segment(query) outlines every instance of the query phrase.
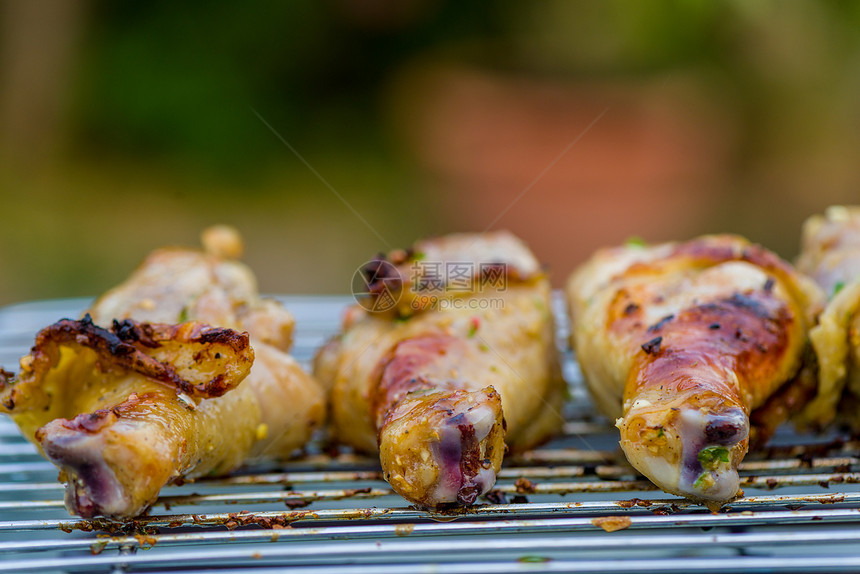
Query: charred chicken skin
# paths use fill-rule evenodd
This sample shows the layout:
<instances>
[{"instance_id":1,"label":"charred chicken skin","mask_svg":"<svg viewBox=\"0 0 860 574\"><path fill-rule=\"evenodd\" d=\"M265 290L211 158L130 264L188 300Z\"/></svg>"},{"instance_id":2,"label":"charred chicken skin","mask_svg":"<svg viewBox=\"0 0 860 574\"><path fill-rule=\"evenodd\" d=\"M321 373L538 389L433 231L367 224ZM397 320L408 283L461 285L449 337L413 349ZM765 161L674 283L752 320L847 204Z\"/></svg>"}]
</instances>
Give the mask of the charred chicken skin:
<instances>
[{"instance_id":1,"label":"charred chicken skin","mask_svg":"<svg viewBox=\"0 0 860 574\"><path fill-rule=\"evenodd\" d=\"M174 248L154 251L125 283L98 299L82 320L61 320L38 333L33 350L21 360L21 373L0 375L0 411L8 412L23 431L60 470L60 479L66 483L66 505L72 513L87 517L129 518L144 512L156 499L161 488L172 481L229 472L250 459L286 457L307 441L311 432L322 424L325 415L324 390L285 352L291 341L292 317L276 303L259 299L252 273L233 258L241 251L238 235L223 227L205 233L206 252Z\"/></svg>"},{"instance_id":2,"label":"charred chicken skin","mask_svg":"<svg viewBox=\"0 0 860 574\"><path fill-rule=\"evenodd\" d=\"M315 375L332 389L331 402L334 431L339 440L365 452L379 452L384 477L396 492L411 502L429 508L471 504L494 485L506 448L526 449L548 438L561 424L560 410L564 392L553 336L549 281L524 243L508 233L453 235L419 242L412 250L395 252L367 264L370 298L365 308L357 305L347 311L341 333L322 348L315 361ZM439 269L454 269L452 264L471 273L468 277L436 274ZM383 296L387 305L376 305Z\"/></svg>"},{"instance_id":3,"label":"charred chicken skin","mask_svg":"<svg viewBox=\"0 0 860 574\"><path fill-rule=\"evenodd\" d=\"M803 226L801 253L798 262L798 268L813 278L830 298L820 317L818 325L810 331L810 336L818 364L818 392L803 412L801 424L822 428L844 413L847 424L857 428L856 409L860 400L860 207L832 206L822 215L816 215L808 219Z\"/></svg>"},{"instance_id":4,"label":"charred chicken skin","mask_svg":"<svg viewBox=\"0 0 860 574\"><path fill-rule=\"evenodd\" d=\"M708 236L685 243L650 246L631 245L599 251L569 278L567 292L572 318L572 342L590 390L600 410L617 421L623 451L633 466L663 490L698 501L715 509L739 493L738 466L748 450L751 412L773 397L799 371L810 325L822 298L816 287L771 252L735 236Z\"/></svg>"}]
</instances>

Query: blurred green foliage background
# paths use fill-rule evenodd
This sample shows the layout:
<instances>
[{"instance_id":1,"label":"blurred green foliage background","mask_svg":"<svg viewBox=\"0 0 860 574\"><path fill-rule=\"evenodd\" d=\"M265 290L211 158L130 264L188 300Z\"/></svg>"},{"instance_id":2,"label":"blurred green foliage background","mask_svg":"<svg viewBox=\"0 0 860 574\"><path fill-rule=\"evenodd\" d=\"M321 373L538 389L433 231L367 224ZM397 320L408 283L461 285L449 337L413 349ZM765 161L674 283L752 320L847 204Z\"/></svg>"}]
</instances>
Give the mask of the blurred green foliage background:
<instances>
[{"instance_id":1,"label":"blurred green foliage background","mask_svg":"<svg viewBox=\"0 0 860 574\"><path fill-rule=\"evenodd\" d=\"M528 3L431 0L318 0L222 2L63 2L59 0L7 0L0 9L0 305L30 299L98 294L122 279L150 249L166 244L194 244L205 225L222 222L237 225L246 239L246 257L266 292L347 293L354 269L378 251L409 244L420 236L457 230L510 229L526 239L552 270L557 284L594 249L636 235L654 242L719 231L741 233L792 258L803 219L833 203L860 203L860 2L678 0L671 2L540 0Z\"/></svg>"}]
</instances>

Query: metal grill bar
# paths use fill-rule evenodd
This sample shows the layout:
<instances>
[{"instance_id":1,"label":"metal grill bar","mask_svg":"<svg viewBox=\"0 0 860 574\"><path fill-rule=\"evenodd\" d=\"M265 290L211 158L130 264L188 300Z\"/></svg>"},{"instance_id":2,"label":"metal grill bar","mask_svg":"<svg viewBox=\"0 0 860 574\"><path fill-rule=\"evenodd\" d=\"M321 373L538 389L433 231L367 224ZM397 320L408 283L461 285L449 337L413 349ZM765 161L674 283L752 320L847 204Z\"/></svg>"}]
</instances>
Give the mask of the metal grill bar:
<instances>
[{"instance_id":1,"label":"metal grill bar","mask_svg":"<svg viewBox=\"0 0 860 574\"><path fill-rule=\"evenodd\" d=\"M292 472L242 475L223 478L203 479L185 484L207 487L274 485L290 485L308 483L350 482L363 481L382 481L382 474L378 471L334 471L330 472ZM503 469L498 475L499 481L522 478L537 479L580 478L592 473L600 478L629 476L635 472L630 466L596 466L592 468L581 466L559 467L522 467L514 469ZM769 471L774 472L804 469L829 469L846 468L860 463L860 459L848 457L814 459L807 462L795 460L756 461L741 463L740 473ZM65 486L58 482L36 482L32 483L0 482L0 492L53 491L63 491ZM55 472L55 466L49 465L10 465L7 474L42 471ZM760 484L774 478L785 485L786 480L778 476L756 476L755 481ZM840 479L844 482L856 478L855 473L833 475L827 480Z\"/></svg>"},{"instance_id":2,"label":"metal grill bar","mask_svg":"<svg viewBox=\"0 0 860 574\"><path fill-rule=\"evenodd\" d=\"M127 523L69 517L62 505L62 485L52 481L57 469L42 459L8 419L0 416L0 570L19 572L48 571L127 572L162 570L193 572L207 567L242 572L275 572L285 565L298 571L383 573L419 570L433 564L447 572L572 571L628 572L749 571L853 571L860 567L860 485L860 442L835 435L820 437L779 432L774 446L761 453L750 453L740 470L746 495L716 515L695 504L657 492L651 484L639 478L618 452L616 431L592 413L574 365L565 354L574 403L568 407L565 436L546 447L507 459L491 502L449 514L409 508L382 482L376 459L345 452L332 456L318 452L281 465L260 465L229 477L204 479L166 488L150 515ZM13 369L39 328L65 316L75 316L86 303L85 299L21 305L0 310L0 365ZM297 358L307 364L311 353L336 327L345 298L287 298L286 302L298 318ZM564 316L559 316L559 331L565 332ZM223 512L225 505L238 512Z\"/></svg>"},{"instance_id":3,"label":"metal grill bar","mask_svg":"<svg viewBox=\"0 0 860 574\"><path fill-rule=\"evenodd\" d=\"M635 497L631 499L599 501L482 505L460 511L455 514L445 514L400 507L279 511L265 511L238 513L177 514L141 517L134 521L135 528L144 531L153 528L172 528L206 526L223 526L256 525L281 520L283 525L295 525L299 523L324 523L346 521L432 521L471 518L503 518L553 515L557 514L574 515L579 514L600 517L626 511L648 510L655 513L672 515L676 525L680 525L679 520L688 521L691 526L711 526L735 514L712 514L691 502L677 498L644 500ZM731 504L732 511L741 511L747 522L757 517L767 519L777 516L766 512L783 512L785 508L800 520L823 520L823 515L851 521L860 520L860 493L833 493L750 497L739 499ZM102 530L108 532L125 528L125 524L104 520L49 519L37 520L0 521L0 530L78 530L83 531ZM800 510L807 506L818 506L814 512L805 514ZM689 510L699 514L682 514L678 519L678 512ZM758 515L748 509L765 508ZM439 527L444 530L449 523L438 522Z\"/></svg>"},{"instance_id":4,"label":"metal grill bar","mask_svg":"<svg viewBox=\"0 0 860 574\"><path fill-rule=\"evenodd\" d=\"M222 478L206 478L185 484L212 486L319 483L354 481L382 481L382 476L380 471L346 471L312 472L294 472L247 474ZM541 479L584 477L590 473L601 478L629 476L636 472L629 466L598 465L593 467L581 466L503 468L498 475L499 480L520 478ZM853 457L824 457L805 460L792 459L747 461L741 463L739 470L741 474L768 471L772 472L817 469L830 469L847 468L860 464L860 459ZM7 474L46 472L55 473L57 468L49 463L21 463L0 465L0 475ZM56 482L30 483L0 482L0 492L11 490L63 490L63 485Z\"/></svg>"},{"instance_id":5,"label":"metal grill bar","mask_svg":"<svg viewBox=\"0 0 860 574\"><path fill-rule=\"evenodd\" d=\"M697 527L702 528L801 524L810 522L852 524L860 523L860 509L844 507L777 511L745 511L721 514L701 513L696 514L680 513L672 515L658 515L630 513L619 514L620 507L615 506L613 515L590 517L596 509L564 508L566 514L590 514L582 517L527 519L509 519L517 510L507 509L493 517L503 520L475 522L464 521L417 523L392 523L398 518L402 519L409 515L409 511L399 513L378 511L370 516L359 516L364 520L376 520L377 524L360 524L344 526L306 526L268 531L268 539L295 538L310 540L377 538L411 536L445 536L517 533L540 534L594 531L600 528L599 521L608 517L623 518L628 524L627 529L673 529L685 527ZM262 512L243 515L227 514L203 516L197 521L184 522L180 524L209 525L224 525L237 520L251 524L282 518L283 512ZM155 546L162 540L171 540L173 535L168 534L144 535L119 539L117 543L139 546ZM303 520L323 523L338 519L343 520L343 510L332 513L320 512L306 515ZM168 519L146 521L148 526L169 527L176 524ZM2 542L0 549L5 552L25 548ZM89 545L102 543L111 539L85 539ZM51 543L44 542L40 549L52 549ZM65 541L60 543L60 547L76 543ZM61 528L70 528L68 524L60 523ZM528 509L528 513L543 509Z\"/></svg>"},{"instance_id":6,"label":"metal grill bar","mask_svg":"<svg viewBox=\"0 0 860 574\"><path fill-rule=\"evenodd\" d=\"M829 529L825 531L789 531L769 532L670 534L663 533L633 537L614 537L602 535L591 535L574 538L521 538L503 535L480 541L481 549L488 551L495 551L519 549L530 552L553 549L580 550L647 548L669 548L700 547L705 544L713 544L737 547L752 545L792 546L800 544L816 544L827 545L860 542L860 529L837 530ZM85 539L60 539L46 544L38 541L22 542L13 550L38 551L47 549L94 550L99 553L124 546L143 548L172 545L179 546L191 543L212 545L230 542L244 543L282 541L298 532L306 539L311 538L300 531L286 531L243 530L239 531L213 531L152 536L120 536L101 539L95 542ZM325 545L325 554L374 554L383 544L388 552L399 553L424 552L466 552L474 550L475 542L468 540L446 540L424 539L413 541L383 539L378 543L330 543ZM294 557L307 555L309 547L292 545L289 549ZM0 544L0 553L14 548L9 545ZM318 548L314 547L313 554L319 554ZM319 539L326 539L318 532Z\"/></svg>"},{"instance_id":7,"label":"metal grill bar","mask_svg":"<svg viewBox=\"0 0 860 574\"><path fill-rule=\"evenodd\" d=\"M157 503L167 507L206 504L218 504L245 505L299 501L308 504L313 501L353 499L367 499L391 496L395 493L389 488L367 488L306 491L282 491L251 493L237 493L202 495L197 494L187 495L161 496ZM579 493L607 493L658 490L650 482L642 480L626 481L608 481L532 484L525 489L521 486L497 484L494 491L503 494L565 495ZM741 480L741 487L774 488L781 486L801 486L836 483L860 484L860 473L843 474L816 474L793 476L782 475L746 477ZM18 509L38 510L63 507L62 500L29 500L0 502L0 511Z\"/></svg>"},{"instance_id":8,"label":"metal grill bar","mask_svg":"<svg viewBox=\"0 0 860 574\"><path fill-rule=\"evenodd\" d=\"M531 572L592 572L596 573L613 572L653 573L674 572L803 572L856 572L860 566L860 557L808 557L782 556L777 558L737 557L726 557L701 559L667 560L663 559L649 560L637 559L627 560L552 560L538 565L533 563L492 561L482 562L444 562L444 572L452 574L497 574ZM410 562L393 566L385 564L361 565L291 567L290 571L295 573L312 572L318 574L381 574L426 571L426 564L419 562ZM279 574L282 570L262 567L254 569L242 569L230 570L236 574ZM188 574L211 574L210 570L183 570Z\"/></svg>"},{"instance_id":9,"label":"metal grill bar","mask_svg":"<svg viewBox=\"0 0 860 574\"><path fill-rule=\"evenodd\" d=\"M614 539L605 537L592 537L576 539L521 539L510 537L481 541L482 547L490 552L524 553L528 556L556 550L600 550L609 551L663 548L696 548L708 543L735 546L754 544L781 546L803 544L853 543L860 541L860 532L821 533L739 534L652 536L631 540ZM199 562L242 560L251 557L255 559L278 558L298 562L317 559L321 554L348 558L383 554L408 557L412 553L429 551L458 556L475 552L474 543L469 541L447 541L423 540L414 542L406 541L333 543L317 546L267 548L254 557L245 549L214 550L210 549L192 550L179 556L173 555L150 556L141 554L126 557L126 564L174 564L178 561ZM90 567L111 562L109 558L98 556L69 559L62 566L68 568ZM41 569L48 565L57 567L57 561L35 561L30 562L31 569ZM214 542L199 535L185 537L180 543ZM234 533L232 541L243 541L251 536L237 536L245 533Z\"/></svg>"}]
</instances>

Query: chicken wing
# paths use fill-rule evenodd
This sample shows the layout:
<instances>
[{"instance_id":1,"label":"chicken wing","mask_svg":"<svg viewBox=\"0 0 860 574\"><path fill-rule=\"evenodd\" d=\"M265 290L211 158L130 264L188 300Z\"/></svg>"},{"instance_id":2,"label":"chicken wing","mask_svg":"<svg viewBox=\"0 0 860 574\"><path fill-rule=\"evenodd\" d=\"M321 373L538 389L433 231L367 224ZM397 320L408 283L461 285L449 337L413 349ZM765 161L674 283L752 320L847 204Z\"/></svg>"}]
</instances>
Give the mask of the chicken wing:
<instances>
[{"instance_id":1,"label":"chicken wing","mask_svg":"<svg viewBox=\"0 0 860 574\"><path fill-rule=\"evenodd\" d=\"M428 507L471 504L494 485L506 448L526 449L548 438L561 424L560 408L565 393L554 344L549 281L526 246L511 234L499 233L453 235L419 242L412 250L394 252L367 265L370 297L364 308L357 305L347 311L342 331L322 349L315 360L315 375L332 389L331 402L334 431L339 440L365 452L379 451L384 477L398 493L411 502Z\"/></svg>"},{"instance_id":2,"label":"chicken wing","mask_svg":"<svg viewBox=\"0 0 860 574\"><path fill-rule=\"evenodd\" d=\"M0 402L28 437L61 469L60 479L66 483L66 504L70 511L85 517L100 515L121 519L139 514L155 501L161 487L172 481L228 472L250 459L288 457L324 421L324 390L288 355L293 319L277 302L260 300L252 273L242 264L227 258L240 252L239 236L223 228L205 233L206 252L175 248L162 249L152 253L127 281L96 301L82 321L63 320L41 331L30 354L22 359L19 377L4 376L0 386Z\"/></svg>"},{"instance_id":3,"label":"chicken wing","mask_svg":"<svg viewBox=\"0 0 860 574\"><path fill-rule=\"evenodd\" d=\"M572 275L566 288L572 319L572 343L592 395L601 411L617 420L623 451L632 465L663 490L717 507L739 493L737 467L747 452L751 411L762 405L799 370L807 339L807 332L822 298L815 286L772 253L735 236L709 236L685 243L650 246L630 245L599 251Z\"/></svg>"},{"instance_id":4,"label":"chicken wing","mask_svg":"<svg viewBox=\"0 0 860 574\"><path fill-rule=\"evenodd\" d=\"M816 215L808 219L803 226L801 255L798 260L798 269L810 275L829 296L829 302L820 317L818 325L810 331L810 337L818 363L818 392L802 413L801 424L820 427L832 422L841 411L850 414L848 423L857 428L856 408L860 395L860 309L860 207L832 206L822 215Z\"/></svg>"}]
</instances>

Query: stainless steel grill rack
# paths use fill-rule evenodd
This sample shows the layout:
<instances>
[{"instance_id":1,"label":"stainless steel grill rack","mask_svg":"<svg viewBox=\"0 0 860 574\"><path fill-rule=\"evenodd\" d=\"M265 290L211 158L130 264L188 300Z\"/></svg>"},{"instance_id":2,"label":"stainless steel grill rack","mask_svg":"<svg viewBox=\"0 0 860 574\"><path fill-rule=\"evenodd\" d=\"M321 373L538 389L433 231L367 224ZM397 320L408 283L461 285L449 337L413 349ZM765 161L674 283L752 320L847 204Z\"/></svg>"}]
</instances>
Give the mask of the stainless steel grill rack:
<instances>
[{"instance_id":1,"label":"stainless steel grill rack","mask_svg":"<svg viewBox=\"0 0 860 574\"><path fill-rule=\"evenodd\" d=\"M540 449L507 460L493 495L473 508L445 515L411 508L380 479L377 461L347 452L333 452L312 445L305 456L287 464L248 468L232 476L167 487L149 515L129 523L81 520L66 514L55 468L41 458L8 418L0 416L0 572L278 572L288 565L297 571L374 573L423 571L472 572L593 571L597 572L784 571L859 571L860 561L860 442L835 434L824 436L797 435L786 429L778 434L768 452L750 454L741 469L746 496L717 513L657 491L628 466L618 452L614 428L594 414L572 358L565 352L565 370L572 393L564 436ZM77 316L89 301L75 299L17 305L0 310L0 365L11 369L31 344L36 331L62 317ZM343 297L284 297L298 321L295 354L303 362L337 328L341 311L351 301ZM559 312L560 341L566 340L566 322Z\"/></svg>"}]
</instances>

